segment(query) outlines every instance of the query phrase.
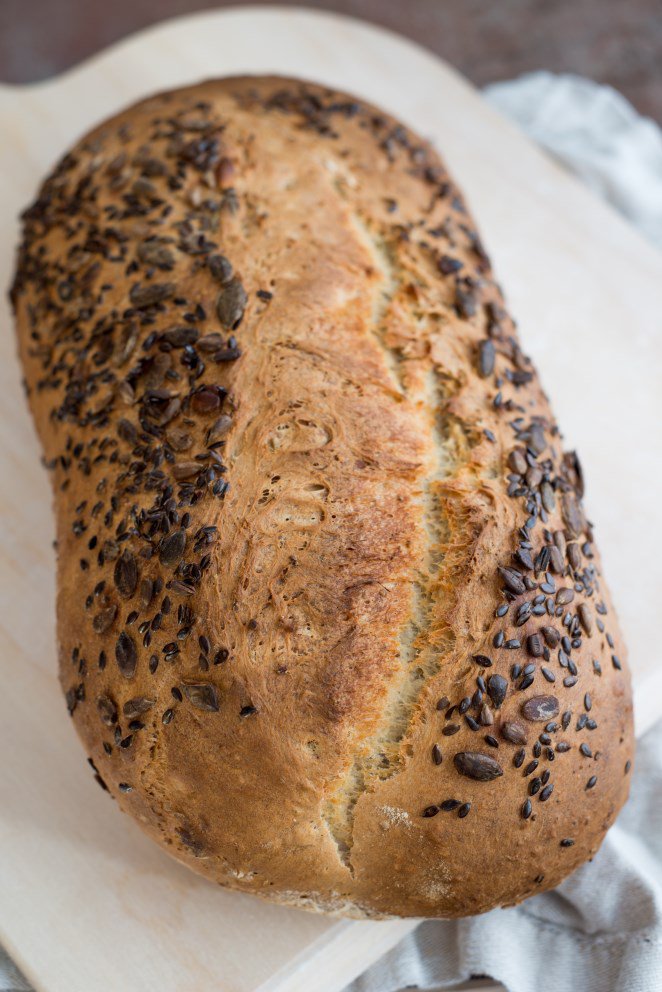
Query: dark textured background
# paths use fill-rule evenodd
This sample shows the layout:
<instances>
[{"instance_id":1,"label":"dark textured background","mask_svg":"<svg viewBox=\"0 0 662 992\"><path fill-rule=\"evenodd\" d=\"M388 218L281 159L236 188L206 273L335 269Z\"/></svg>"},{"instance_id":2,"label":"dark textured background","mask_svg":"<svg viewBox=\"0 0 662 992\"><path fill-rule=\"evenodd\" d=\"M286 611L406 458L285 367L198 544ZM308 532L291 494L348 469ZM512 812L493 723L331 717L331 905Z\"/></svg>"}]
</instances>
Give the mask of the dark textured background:
<instances>
[{"instance_id":1,"label":"dark textured background","mask_svg":"<svg viewBox=\"0 0 662 992\"><path fill-rule=\"evenodd\" d=\"M479 85L539 68L579 73L617 87L643 112L662 122L662 0L329 0L322 2L309 1L306 6L333 9L385 25L416 40L435 51ZM49 77L125 36L157 21L200 9L222 7L223 3L200 0L0 0L0 80L21 83Z\"/></svg>"}]
</instances>

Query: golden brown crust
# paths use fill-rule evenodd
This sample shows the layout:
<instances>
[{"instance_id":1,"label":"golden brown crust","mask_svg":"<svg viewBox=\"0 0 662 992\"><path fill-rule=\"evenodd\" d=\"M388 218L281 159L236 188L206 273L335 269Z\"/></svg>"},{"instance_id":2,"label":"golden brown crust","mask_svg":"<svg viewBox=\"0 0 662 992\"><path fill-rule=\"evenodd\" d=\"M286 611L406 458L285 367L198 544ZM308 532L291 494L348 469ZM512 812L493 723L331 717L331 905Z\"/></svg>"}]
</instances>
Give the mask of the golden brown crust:
<instances>
[{"instance_id":1,"label":"golden brown crust","mask_svg":"<svg viewBox=\"0 0 662 992\"><path fill-rule=\"evenodd\" d=\"M294 905L355 915L455 916L478 913L552 886L594 853L626 797L632 738L630 689L620 635L581 502L581 473L575 455L563 455L560 437L534 370L520 348L469 214L434 151L382 112L313 85L273 77L218 80L148 99L94 130L57 168L26 215L13 296L30 401L53 480L58 526L58 614L61 678L72 717L101 781L151 836L200 873L225 884Z\"/></svg>"}]
</instances>

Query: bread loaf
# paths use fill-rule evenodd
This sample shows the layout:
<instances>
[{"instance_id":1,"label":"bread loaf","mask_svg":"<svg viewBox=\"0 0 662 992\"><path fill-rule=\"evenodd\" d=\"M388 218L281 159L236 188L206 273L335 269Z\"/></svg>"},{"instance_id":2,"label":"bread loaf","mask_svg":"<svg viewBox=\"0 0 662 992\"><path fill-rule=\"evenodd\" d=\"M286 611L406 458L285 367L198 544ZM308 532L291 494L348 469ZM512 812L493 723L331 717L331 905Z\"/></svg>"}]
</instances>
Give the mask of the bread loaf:
<instances>
[{"instance_id":1,"label":"bread loaf","mask_svg":"<svg viewBox=\"0 0 662 992\"><path fill-rule=\"evenodd\" d=\"M469 915L551 888L593 854L626 798L633 745L630 689L623 645L582 501L583 478L576 454L566 452L537 375L521 347L464 200L433 150L385 113L322 87L279 78L229 78L149 98L95 129L59 163L26 213L12 296L29 399L51 476L57 517L59 673L67 705L100 784L172 855L218 883L296 906L359 917Z\"/></svg>"}]
</instances>

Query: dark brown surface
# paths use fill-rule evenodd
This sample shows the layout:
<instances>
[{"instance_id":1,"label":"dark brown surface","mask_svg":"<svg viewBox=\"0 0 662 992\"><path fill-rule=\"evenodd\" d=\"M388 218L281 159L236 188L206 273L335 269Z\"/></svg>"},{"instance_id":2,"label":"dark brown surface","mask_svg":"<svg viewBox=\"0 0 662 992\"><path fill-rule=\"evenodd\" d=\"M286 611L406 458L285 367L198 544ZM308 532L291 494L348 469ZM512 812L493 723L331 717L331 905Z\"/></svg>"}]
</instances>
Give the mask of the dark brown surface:
<instances>
[{"instance_id":1,"label":"dark brown surface","mask_svg":"<svg viewBox=\"0 0 662 992\"><path fill-rule=\"evenodd\" d=\"M574 72L611 84L623 92L640 111L662 121L662 6L658 0L559 0L502 0L496 3L485 0L337 0L333 2L310 2L305 6L333 9L381 24L406 35L434 50L479 85L539 68ZM125 36L158 21L200 9L226 6L221 3L192 2L188 0L114 0L110 4L99 0L0 0L0 78L4 81L22 83L49 77Z\"/></svg>"}]
</instances>

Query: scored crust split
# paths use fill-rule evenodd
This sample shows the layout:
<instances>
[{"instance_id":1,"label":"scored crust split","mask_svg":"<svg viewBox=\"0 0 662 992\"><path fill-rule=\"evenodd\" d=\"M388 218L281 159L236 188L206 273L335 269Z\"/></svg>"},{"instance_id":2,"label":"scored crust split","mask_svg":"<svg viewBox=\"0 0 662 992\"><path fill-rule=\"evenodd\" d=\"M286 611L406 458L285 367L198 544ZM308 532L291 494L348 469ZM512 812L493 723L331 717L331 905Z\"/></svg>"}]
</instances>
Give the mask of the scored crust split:
<instances>
[{"instance_id":1,"label":"scored crust split","mask_svg":"<svg viewBox=\"0 0 662 992\"><path fill-rule=\"evenodd\" d=\"M381 111L315 85L279 78L228 78L152 97L88 134L58 165L27 212L12 294L30 402L51 474L57 516L59 669L70 712L100 781L145 831L179 859L217 882L294 905L355 916L460 916L515 902L554 885L594 854L627 795L633 745L630 688L621 639L582 502L583 484L578 458L566 452L532 363L522 351L464 200L433 150Z\"/></svg>"}]
</instances>

